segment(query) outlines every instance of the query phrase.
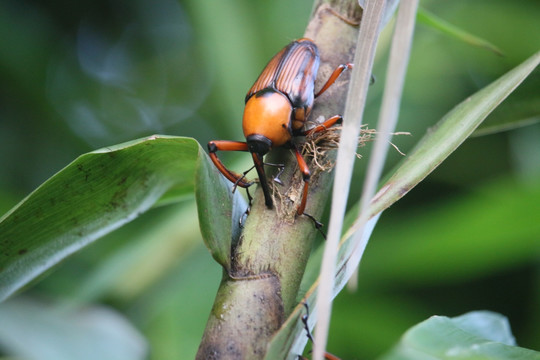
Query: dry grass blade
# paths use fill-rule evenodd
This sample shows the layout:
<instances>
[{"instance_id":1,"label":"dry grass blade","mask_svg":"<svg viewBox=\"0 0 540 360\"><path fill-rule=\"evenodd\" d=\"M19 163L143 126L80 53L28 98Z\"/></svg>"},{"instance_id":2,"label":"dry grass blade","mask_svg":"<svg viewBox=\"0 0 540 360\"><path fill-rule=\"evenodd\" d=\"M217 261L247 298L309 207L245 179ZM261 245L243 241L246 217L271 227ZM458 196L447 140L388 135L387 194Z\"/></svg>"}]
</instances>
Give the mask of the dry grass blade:
<instances>
[{"instance_id":1,"label":"dry grass blade","mask_svg":"<svg viewBox=\"0 0 540 360\"><path fill-rule=\"evenodd\" d=\"M371 71L375 50L386 5L386 0L377 0L367 2L360 28L350 87L345 110L343 130L337 157L336 174L333 191L332 208L328 233L321 269L321 280L317 296L316 309L318 321L315 334L314 355L315 360L323 359L327 340L331 308L337 252L343 222L355 155L356 143L362 122L362 116L365 105L367 90L371 77Z\"/></svg>"},{"instance_id":2,"label":"dry grass blade","mask_svg":"<svg viewBox=\"0 0 540 360\"><path fill-rule=\"evenodd\" d=\"M368 208L373 197L381 177L389 146L391 145L391 138L397 123L402 94L403 90L415 23L416 12L418 7L418 0L403 0L400 5L393 37L384 92L379 119L380 134L375 141L373 152L369 162L360 202L360 213L357 221L360 225L358 235L363 232L362 226L369 218ZM360 244L362 238L358 236L353 252L363 252L366 243Z\"/></svg>"}]
</instances>

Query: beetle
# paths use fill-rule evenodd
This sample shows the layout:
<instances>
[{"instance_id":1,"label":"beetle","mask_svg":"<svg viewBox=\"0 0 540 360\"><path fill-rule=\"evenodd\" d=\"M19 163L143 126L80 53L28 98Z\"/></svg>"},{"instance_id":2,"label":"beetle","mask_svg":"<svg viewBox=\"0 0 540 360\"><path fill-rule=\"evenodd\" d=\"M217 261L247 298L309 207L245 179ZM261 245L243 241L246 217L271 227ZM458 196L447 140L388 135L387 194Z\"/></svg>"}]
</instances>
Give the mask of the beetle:
<instances>
[{"instance_id":1,"label":"beetle","mask_svg":"<svg viewBox=\"0 0 540 360\"><path fill-rule=\"evenodd\" d=\"M330 87L345 69L352 69L352 64L339 65L334 71L318 93L313 92L320 61L318 49L314 42L307 37L291 42L271 59L248 92L245 98L245 107L243 117L243 131L246 141L213 140L208 143L209 155L214 164L223 175L237 186L247 188L255 182L244 179L247 172L239 174L226 168L217 155L217 151L245 151L251 153L263 192L267 208L272 209L273 203L265 172L264 165L283 166L274 164L265 164L262 159L271 149L284 146L290 148L294 151L304 182L301 202L297 209L297 215L305 215L313 219L310 215L304 213L309 185L310 171L297 146L293 141L294 137L303 136L322 131L342 120L341 116L337 115L332 117L310 130L303 129L315 99ZM278 175L274 180L279 183Z\"/></svg>"}]
</instances>

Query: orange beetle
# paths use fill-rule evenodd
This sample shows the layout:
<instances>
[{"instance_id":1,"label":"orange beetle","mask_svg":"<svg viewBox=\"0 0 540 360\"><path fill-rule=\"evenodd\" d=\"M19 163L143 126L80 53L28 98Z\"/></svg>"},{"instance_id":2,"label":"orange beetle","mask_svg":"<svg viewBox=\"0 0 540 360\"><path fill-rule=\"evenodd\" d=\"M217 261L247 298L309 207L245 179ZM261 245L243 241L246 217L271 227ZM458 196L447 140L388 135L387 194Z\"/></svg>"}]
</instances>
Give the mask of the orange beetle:
<instances>
[{"instance_id":1,"label":"orange beetle","mask_svg":"<svg viewBox=\"0 0 540 360\"><path fill-rule=\"evenodd\" d=\"M270 209L274 207L264 168L263 156L273 148L284 146L291 148L295 153L304 182L302 199L297 211L298 216L304 214L307 197L310 171L298 148L291 140L296 136L303 136L324 130L342 119L339 115L334 116L312 129L304 132L303 128L310 112L315 98L328 89L345 69L351 68L352 64L341 65L336 68L328 80L318 93L314 94L314 85L320 62L317 46L309 39L305 38L291 42L271 59L246 95L243 119L243 130L246 142L218 140L208 142L209 155L215 165L223 175L237 186L247 188L254 183L245 180L245 174L238 174L226 168L217 156L216 151L249 151L252 155L254 166L258 174L264 195L266 206ZM281 165L265 164L276 166Z\"/></svg>"}]
</instances>

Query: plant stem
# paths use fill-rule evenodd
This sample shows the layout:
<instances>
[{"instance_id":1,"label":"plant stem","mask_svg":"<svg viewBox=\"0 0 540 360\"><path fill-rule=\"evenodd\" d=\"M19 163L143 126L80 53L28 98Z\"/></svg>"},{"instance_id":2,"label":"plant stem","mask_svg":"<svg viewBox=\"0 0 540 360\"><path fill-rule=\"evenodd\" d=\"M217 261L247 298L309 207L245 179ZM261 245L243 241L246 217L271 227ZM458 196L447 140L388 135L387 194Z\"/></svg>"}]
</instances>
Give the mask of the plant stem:
<instances>
[{"instance_id":1,"label":"plant stem","mask_svg":"<svg viewBox=\"0 0 540 360\"><path fill-rule=\"evenodd\" d=\"M267 345L273 335L281 326L297 303L299 287L311 249L316 230L308 217L295 215L303 183L297 167L295 157L287 150L275 149L266 161L285 164L285 171L281 176L284 186L275 189L275 206L273 210L266 209L260 188L256 192L254 202L243 232L238 243L232 252L232 266L229 274L225 270L196 359L258 359L264 357ZM336 66L352 61L358 28L354 23L359 23L361 10L353 0L333 0L331 5L323 1L316 2L305 36L314 40L320 50L321 64L317 79L316 88L320 87ZM344 74L331 88L317 99L309 120L313 121L322 117L326 118L343 112L346 95L348 74ZM318 172L310 165L312 171L306 212L317 218L321 216L330 191L332 180L330 172ZM326 155L330 161L335 159L335 151L331 151Z\"/></svg>"}]
</instances>

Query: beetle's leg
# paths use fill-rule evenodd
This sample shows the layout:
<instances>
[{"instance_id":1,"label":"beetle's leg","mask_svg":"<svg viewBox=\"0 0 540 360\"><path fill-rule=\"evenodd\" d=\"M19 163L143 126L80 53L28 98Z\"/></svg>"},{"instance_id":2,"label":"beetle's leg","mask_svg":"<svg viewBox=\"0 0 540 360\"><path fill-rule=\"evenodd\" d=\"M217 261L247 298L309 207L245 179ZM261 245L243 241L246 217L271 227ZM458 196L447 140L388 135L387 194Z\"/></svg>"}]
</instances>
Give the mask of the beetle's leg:
<instances>
[{"instance_id":1,"label":"beetle's leg","mask_svg":"<svg viewBox=\"0 0 540 360\"><path fill-rule=\"evenodd\" d=\"M309 313L309 307L307 303L305 302L303 302L303 304L306 310L306 314L301 317L301 320L304 325L304 329L306 330L308 339L313 343L314 342L313 339L311 332L309 329L308 323Z\"/></svg>"},{"instance_id":2,"label":"beetle's leg","mask_svg":"<svg viewBox=\"0 0 540 360\"><path fill-rule=\"evenodd\" d=\"M325 241L327 239L326 236L325 232L321 228L325 225L316 219L311 215L305 212L301 215L303 215L307 217L312 221L315 228L319 231Z\"/></svg>"},{"instance_id":3,"label":"beetle's leg","mask_svg":"<svg viewBox=\"0 0 540 360\"><path fill-rule=\"evenodd\" d=\"M313 345L314 342L313 337L310 330L309 329L308 323L309 313L309 307L307 303L303 301L303 304L306 310L306 314L301 316L301 320L304 325L304 329L306 330L308 339L310 340ZM340 360L340 358L339 358L334 355L329 353L325 353L324 355L324 359L327 360ZM308 359L302 356L298 356L298 360L306 360Z\"/></svg>"},{"instance_id":4,"label":"beetle's leg","mask_svg":"<svg viewBox=\"0 0 540 360\"><path fill-rule=\"evenodd\" d=\"M322 123L306 131L301 132L300 135L309 135L323 131L327 130L330 127L336 124L340 124L342 121L342 116L340 115L336 115L331 117Z\"/></svg>"},{"instance_id":5,"label":"beetle's leg","mask_svg":"<svg viewBox=\"0 0 540 360\"><path fill-rule=\"evenodd\" d=\"M252 167L242 173L242 175L235 181L233 186L232 191L234 193L237 187L240 182L244 181L244 180L246 176L255 166L252 166ZM246 188L247 190L247 187Z\"/></svg>"},{"instance_id":6,"label":"beetle's leg","mask_svg":"<svg viewBox=\"0 0 540 360\"><path fill-rule=\"evenodd\" d=\"M264 165L275 167L276 167L279 169L277 175L276 174L273 178L273 181L283 186L283 183L279 177L281 176L284 171L286 165L282 164L264 163Z\"/></svg>"},{"instance_id":7,"label":"beetle's leg","mask_svg":"<svg viewBox=\"0 0 540 360\"><path fill-rule=\"evenodd\" d=\"M306 314L305 314L301 316L301 320L304 325L304 329L306 330L306 334L307 338L311 341L312 345L314 342L311 332L309 329L308 323L309 313L309 307L307 303L303 301L303 304L306 310ZM300 355L298 355L297 360L308 360L307 358Z\"/></svg>"},{"instance_id":8,"label":"beetle's leg","mask_svg":"<svg viewBox=\"0 0 540 360\"><path fill-rule=\"evenodd\" d=\"M316 98L326 91L337 79L346 69L350 69L354 68L352 63L348 63L346 64L342 64L337 67L333 72L327 81L319 91L319 92L315 94L315 98Z\"/></svg>"},{"instance_id":9,"label":"beetle's leg","mask_svg":"<svg viewBox=\"0 0 540 360\"><path fill-rule=\"evenodd\" d=\"M246 188L246 192L248 199L248 209L246 210L247 214L249 214L251 207L253 198L249 192L249 188Z\"/></svg>"},{"instance_id":10,"label":"beetle's leg","mask_svg":"<svg viewBox=\"0 0 540 360\"><path fill-rule=\"evenodd\" d=\"M216 153L218 150L225 151L248 151L247 143L234 141L215 140L208 143L209 156L216 167L229 181L233 182L232 192L234 193L238 185L239 186L245 188L248 198L248 206L239 220L239 226L243 228L244 217L248 216L251 208L252 198L248 189L254 182L245 181L246 174L254 168L252 167L241 175L227 169L218 157Z\"/></svg>"},{"instance_id":11,"label":"beetle's leg","mask_svg":"<svg viewBox=\"0 0 540 360\"><path fill-rule=\"evenodd\" d=\"M304 212L306 204L308 192L310 175L311 175L310 171L308 166L297 147L293 144L293 149L301 172L304 180L304 185L301 202L297 210L297 215L303 215L307 217L313 221L315 227L322 235L326 240L326 236L321 229L323 224L318 221L311 215Z\"/></svg>"},{"instance_id":12,"label":"beetle's leg","mask_svg":"<svg viewBox=\"0 0 540 360\"><path fill-rule=\"evenodd\" d=\"M302 155L298 149L294 144L293 149L304 181L304 185L301 202L297 210L297 214L300 215L304 214L306 203L309 185L309 181L311 174L309 168Z\"/></svg>"},{"instance_id":13,"label":"beetle's leg","mask_svg":"<svg viewBox=\"0 0 540 360\"><path fill-rule=\"evenodd\" d=\"M245 188L248 199L248 206L245 211L243 215L240 217L239 221L239 225L242 229L244 226L244 220L250 214L253 197L251 195L249 191L249 188Z\"/></svg>"},{"instance_id":14,"label":"beetle's leg","mask_svg":"<svg viewBox=\"0 0 540 360\"><path fill-rule=\"evenodd\" d=\"M248 151L247 143L243 142L234 141L218 140L208 142L209 156L216 167L228 180L235 184L234 187L238 186L246 188L252 185L254 183L244 180L245 175L241 175L230 170L226 168L218 157L216 153L218 151Z\"/></svg>"}]
</instances>

